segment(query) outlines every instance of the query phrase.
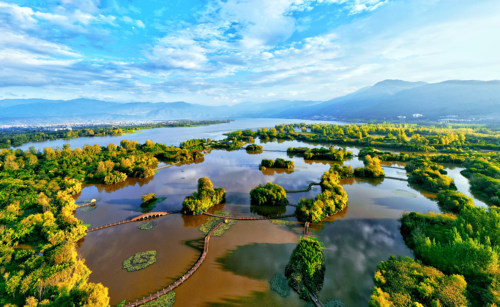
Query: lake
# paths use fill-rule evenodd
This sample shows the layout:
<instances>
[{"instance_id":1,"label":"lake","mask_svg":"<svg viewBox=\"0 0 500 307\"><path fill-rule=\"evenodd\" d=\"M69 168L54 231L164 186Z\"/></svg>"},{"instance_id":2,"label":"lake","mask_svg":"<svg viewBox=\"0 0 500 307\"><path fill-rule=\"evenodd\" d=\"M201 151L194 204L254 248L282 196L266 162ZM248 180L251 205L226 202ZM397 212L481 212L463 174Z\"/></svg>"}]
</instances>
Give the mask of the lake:
<instances>
[{"instance_id":1,"label":"lake","mask_svg":"<svg viewBox=\"0 0 500 307\"><path fill-rule=\"evenodd\" d=\"M213 150L197 163L175 166L160 170L154 177L145 179L131 179L113 186L93 185L84 188L76 201L83 202L94 198L98 200L95 209L79 210L75 216L94 227L141 215L141 196L150 192L164 198L152 211L174 211L180 209L184 198L195 191L198 178L208 176L216 187L225 187L227 201L213 210L223 210L238 216L259 216L260 211L251 207L249 193L252 188L270 181L283 186L287 190L305 189L310 182L319 182L322 174L329 169L330 163L323 161L306 161L301 158L289 158L285 152L288 147L319 146L295 141L262 143L265 151L260 154L248 154L244 150L234 151ZM433 195L418 191L408 186L407 182L389 179L365 180L351 178L341 181L349 197L347 209L319 224L312 225L310 233L325 244L326 271L324 286L318 297L323 301L333 298L342 300L347 306L367 305L373 284L373 276L379 263L392 255L413 256L412 251L407 248L399 231L399 219L403 212L440 212ZM176 306L225 306L229 305L268 306L303 306L304 302L293 292L285 298L270 290L269 281L275 273L283 273L292 251L303 233L303 225L291 217L287 226L267 221L238 221L221 237L212 237L207 258L198 271L186 282L176 289ZM194 263L200 254L199 245L204 236L199 228L209 217L172 214L154 220L156 226L149 230L139 230L140 223L130 223L90 233L79 243L78 252L92 271L90 281L103 283L109 290L112 305L124 300L133 301L163 288L184 274ZM188 128L161 128L126 136L173 144L183 141L179 135L162 135L179 129L184 136L220 138L229 130L208 126ZM128 272L122 268L122 262L136 252L157 250L157 262L143 270ZM263 158L270 159L282 158L294 160L295 170L290 173L262 172L257 168ZM456 180L458 189L470 196L468 181L459 173L460 169L448 166L449 175ZM385 163L386 176L407 178L402 163ZM314 198L320 191L320 186L315 186L308 192L287 194L290 203L295 204L302 198ZM364 165L357 157L343 163L355 167ZM276 214L294 213L294 207L287 207ZM257 125L272 127L270 122L262 119ZM82 140L74 139L72 145L82 144ZM359 152L358 148L346 147L355 153ZM252 123L240 122L248 129ZM92 138L104 144L104 138Z\"/></svg>"}]
</instances>

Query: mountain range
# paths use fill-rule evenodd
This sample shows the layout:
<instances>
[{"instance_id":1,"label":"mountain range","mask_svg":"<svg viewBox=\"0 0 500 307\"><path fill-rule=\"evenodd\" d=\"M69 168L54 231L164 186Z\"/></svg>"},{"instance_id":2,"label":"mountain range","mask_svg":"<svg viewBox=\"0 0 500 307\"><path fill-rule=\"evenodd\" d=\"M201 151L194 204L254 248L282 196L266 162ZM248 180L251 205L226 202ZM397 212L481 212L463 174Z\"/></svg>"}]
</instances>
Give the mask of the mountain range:
<instances>
[{"instance_id":1,"label":"mountain range","mask_svg":"<svg viewBox=\"0 0 500 307\"><path fill-rule=\"evenodd\" d=\"M10 99L0 100L0 124L78 122L95 122L191 119L222 119L244 117L263 117L336 120L441 120L446 119L500 122L500 81L464 81L454 80L437 83L413 82L398 80L385 80L347 95L327 101L275 101L263 103L243 103L231 106L210 106L180 102L159 103L141 102L122 103L88 99L60 100L28 99Z\"/></svg>"}]
</instances>

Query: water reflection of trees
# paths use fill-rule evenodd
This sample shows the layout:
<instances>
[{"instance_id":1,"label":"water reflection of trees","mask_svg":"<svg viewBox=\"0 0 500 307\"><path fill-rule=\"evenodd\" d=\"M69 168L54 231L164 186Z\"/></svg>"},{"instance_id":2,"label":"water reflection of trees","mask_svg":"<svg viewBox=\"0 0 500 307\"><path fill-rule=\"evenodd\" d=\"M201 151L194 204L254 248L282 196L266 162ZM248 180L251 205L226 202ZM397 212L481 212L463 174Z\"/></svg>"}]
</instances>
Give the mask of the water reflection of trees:
<instances>
[{"instance_id":1,"label":"water reflection of trees","mask_svg":"<svg viewBox=\"0 0 500 307\"><path fill-rule=\"evenodd\" d=\"M210 216L204 215L189 215L181 214L184 223L184 227L191 228L198 228L202 225L206 223L209 217ZM225 203L221 203L212 207L207 211L210 213L214 213L217 211L222 211L225 205Z\"/></svg>"},{"instance_id":2,"label":"water reflection of trees","mask_svg":"<svg viewBox=\"0 0 500 307\"><path fill-rule=\"evenodd\" d=\"M286 212L286 206L261 206L251 205L250 208L251 213L253 213L266 217L274 217L285 214Z\"/></svg>"},{"instance_id":3,"label":"water reflection of trees","mask_svg":"<svg viewBox=\"0 0 500 307\"><path fill-rule=\"evenodd\" d=\"M285 174L283 173L289 174L293 172L293 170L276 168L266 168L261 170L261 172L264 174L262 175L271 176L272 176L276 174Z\"/></svg>"},{"instance_id":4,"label":"water reflection of trees","mask_svg":"<svg viewBox=\"0 0 500 307\"><path fill-rule=\"evenodd\" d=\"M346 206L344 209L333 215L325 218L326 219L323 219L321 223L311 223L310 226L310 230L311 230L317 233L321 231L324 227L325 225L330 224L337 220L345 218L346 215L348 211L349 206Z\"/></svg>"},{"instance_id":5,"label":"water reflection of trees","mask_svg":"<svg viewBox=\"0 0 500 307\"><path fill-rule=\"evenodd\" d=\"M145 178L127 178L125 181L110 185L101 184L97 184L95 185L99 192L103 191L107 193L115 192L115 191L119 190L128 186L133 186L137 184L141 187L144 185L149 183L153 178L153 176Z\"/></svg>"}]
</instances>

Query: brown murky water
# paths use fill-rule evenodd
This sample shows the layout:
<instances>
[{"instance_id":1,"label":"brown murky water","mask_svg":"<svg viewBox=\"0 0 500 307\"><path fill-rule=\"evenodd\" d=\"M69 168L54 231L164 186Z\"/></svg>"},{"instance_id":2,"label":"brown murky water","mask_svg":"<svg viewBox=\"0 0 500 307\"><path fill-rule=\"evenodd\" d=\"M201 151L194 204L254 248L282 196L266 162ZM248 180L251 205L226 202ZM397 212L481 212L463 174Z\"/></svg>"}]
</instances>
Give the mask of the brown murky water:
<instances>
[{"instance_id":1,"label":"brown murky water","mask_svg":"<svg viewBox=\"0 0 500 307\"><path fill-rule=\"evenodd\" d=\"M369 180L349 179L342 182L349 196L348 208L329 220L312 227L310 233L324 242L327 265L325 282L319 298L325 301L330 298L340 299L348 306L361 306L367 304L373 283L372 279L377 265L391 255L412 256L412 252L406 247L400 234L398 219L404 211L426 212L439 210L435 202L422 193L408 186L407 182L395 180ZM205 176L210 177L216 187L223 187L227 190L226 203L218 207L235 215L257 215L250 206L249 191L255 186L271 181L290 190L305 189L310 182L318 182L322 174L329 169L329 163L322 161L307 161L294 157L295 168L293 172L262 172L257 168L262 159L288 158L284 152L288 147L313 146L293 141L289 142L263 144L265 151L261 154L248 154L244 151L229 152L214 150L201 163L171 167L160 171L151 179L130 181L113 187L89 186L82 191L78 201L97 199L96 209L78 211L76 216L86 223L97 226L141 215L141 195L154 192L158 197L166 197L152 211L172 211L180 209L183 199L195 190L198 178ZM302 233L302 224L295 222L290 225L276 225L268 221L239 221L221 237L212 238L206 261L196 273L176 290L176 306L219 306L223 305L276 306L303 306L304 302L294 293L284 299L270 290L269 281L276 272L283 273L292 251ZM80 243L79 253L93 272L90 278L92 282L100 282L109 288L112 304L117 304L123 300L132 301L165 287L189 269L200 254L199 245L203 235L198 227L206 221L206 216L190 217L172 214L155 220L157 226L150 230L138 230L139 223L131 223L91 233ZM122 270L122 261L139 251L157 250L157 262L146 269L134 272ZM310 192L287 194L291 203L296 203L303 197L313 197L320 192L320 186L313 186ZM406 178L404 169L385 168L387 176ZM362 166L362 162L355 158L346 162L354 167ZM292 213L295 208L287 207L281 214ZM462 180L458 190L469 188ZM452 177L460 175L458 171L450 171ZM403 168L403 163L392 165Z\"/></svg>"}]
</instances>

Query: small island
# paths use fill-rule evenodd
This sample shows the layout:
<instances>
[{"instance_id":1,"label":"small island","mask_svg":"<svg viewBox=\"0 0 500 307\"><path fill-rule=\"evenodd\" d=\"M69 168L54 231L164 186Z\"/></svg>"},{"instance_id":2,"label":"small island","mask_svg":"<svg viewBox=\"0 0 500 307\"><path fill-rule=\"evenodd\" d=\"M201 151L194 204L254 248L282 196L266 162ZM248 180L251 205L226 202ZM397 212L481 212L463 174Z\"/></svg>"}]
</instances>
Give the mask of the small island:
<instances>
[{"instance_id":1,"label":"small island","mask_svg":"<svg viewBox=\"0 0 500 307\"><path fill-rule=\"evenodd\" d=\"M259 167L260 170L265 170L269 168L277 168L281 169L292 170L294 169L294 165L293 161L287 160L285 160L281 158L277 158L276 160L267 159L263 159L260 164Z\"/></svg>"},{"instance_id":2,"label":"small island","mask_svg":"<svg viewBox=\"0 0 500 307\"><path fill-rule=\"evenodd\" d=\"M182 213L188 215L197 215L201 214L206 211L213 206L222 203L225 199L225 188L213 188L213 185L210 179L206 177L203 177L198 180L198 190L190 196L186 197L182 205Z\"/></svg>"},{"instance_id":3,"label":"small island","mask_svg":"<svg viewBox=\"0 0 500 307\"><path fill-rule=\"evenodd\" d=\"M260 185L250 191L251 205L260 206L284 206L288 204L288 200L286 196L286 192L282 186L269 182L264 186Z\"/></svg>"},{"instance_id":4,"label":"small island","mask_svg":"<svg viewBox=\"0 0 500 307\"><path fill-rule=\"evenodd\" d=\"M247 145L246 148L245 148L248 153L262 153L263 149L263 146L255 144L249 144L251 145Z\"/></svg>"},{"instance_id":5,"label":"small island","mask_svg":"<svg viewBox=\"0 0 500 307\"><path fill-rule=\"evenodd\" d=\"M285 276L287 277L289 286L295 290L299 294L300 298L307 301L311 300L311 296L316 296L323 287L326 266L323 251L324 248L320 242L315 238L301 238L298 244L291 254L290 260L285 269Z\"/></svg>"},{"instance_id":6,"label":"small island","mask_svg":"<svg viewBox=\"0 0 500 307\"><path fill-rule=\"evenodd\" d=\"M354 170L354 174L356 177L371 178L376 178L385 177L385 173L380 164L380 159L376 157L371 157L370 155L366 155L365 157L364 155L363 161L365 166L361 168L357 168Z\"/></svg>"},{"instance_id":7,"label":"small island","mask_svg":"<svg viewBox=\"0 0 500 307\"><path fill-rule=\"evenodd\" d=\"M335 165L330 168L330 170L324 173L321 179L321 184L322 192L317 195L315 199L301 199L296 208L296 213L298 221L318 223L326 217L330 216L344 209L347 205L348 198L347 194L343 188L339 183L339 179L349 177L352 175L352 169Z\"/></svg>"}]
</instances>

